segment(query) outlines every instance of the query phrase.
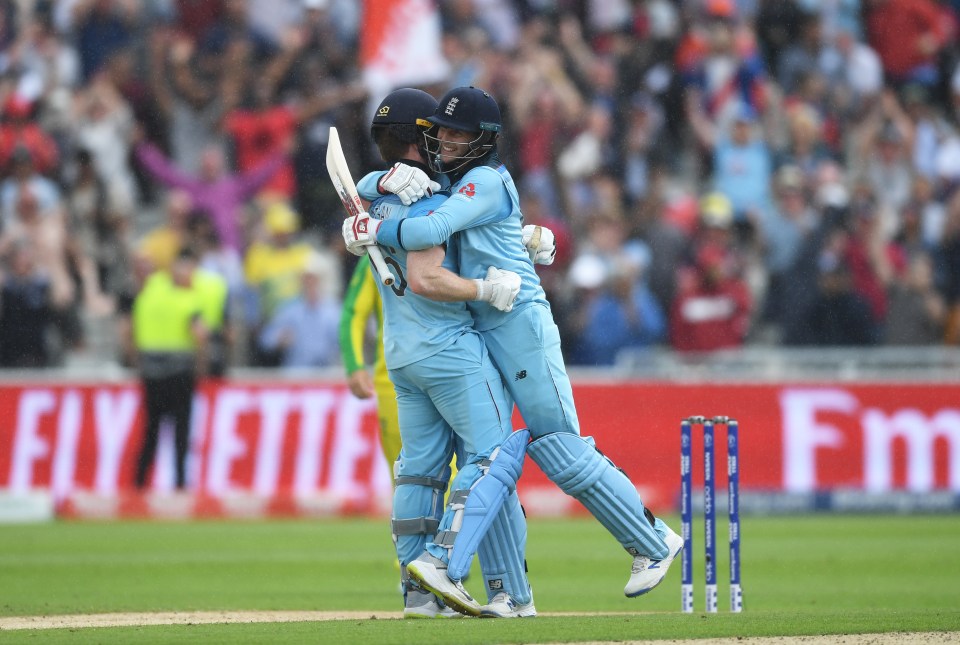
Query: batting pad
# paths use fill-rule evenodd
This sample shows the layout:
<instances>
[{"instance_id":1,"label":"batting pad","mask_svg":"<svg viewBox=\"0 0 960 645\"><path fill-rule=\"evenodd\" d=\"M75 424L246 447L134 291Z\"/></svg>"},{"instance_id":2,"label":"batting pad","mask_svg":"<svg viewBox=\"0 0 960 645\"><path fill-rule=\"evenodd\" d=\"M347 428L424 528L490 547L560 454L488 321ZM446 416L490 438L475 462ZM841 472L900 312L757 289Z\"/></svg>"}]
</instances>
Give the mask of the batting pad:
<instances>
[{"instance_id":1,"label":"batting pad","mask_svg":"<svg viewBox=\"0 0 960 645\"><path fill-rule=\"evenodd\" d=\"M459 469L450 487L451 491L448 497L447 504L440 521L440 526L432 540L427 543L426 549L430 554L446 563L449 562L449 554L459 534L461 527L465 504L472 486L483 474L480 465L475 463L468 463Z\"/></svg>"},{"instance_id":2,"label":"batting pad","mask_svg":"<svg viewBox=\"0 0 960 645\"><path fill-rule=\"evenodd\" d=\"M526 519L516 492L511 490L496 516L480 543L478 554L487 592L488 601L501 591L506 591L517 604L526 604L532 601L532 593L526 573L525 548L527 536Z\"/></svg>"},{"instance_id":3,"label":"batting pad","mask_svg":"<svg viewBox=\"0 0 960 645\"><path fill-rule=\"evenodd\" d=\"M524 458L530 437L529 429L521 429L508 436L494 452L485 474L471 488L465 502L460 529L451 551L448 566L448 575L455 580L461 579L466 573L485 535L497 518L509 494L515 494L516 484L522 472ZM526 527L523 520L525 542Z\"/></svg>"},{"instance_id":4,"label":"batting pad","mask_svg":"<svg viewBox=\"0 0 960 645\"><path fill-rule=\"evenodd\" d=\"M644 507L636 489L627 476L596 449L593 438L560 432L546 435L532 442L528 448L529 455L545 474L567 494L580 501L632 556L643 555L658 560L668 557L669 551L664 541L644 515Z\"/></svg>"},{"instance_id":5,"label":"batting pad","mask_svg":"<svg viewBox=\"0 0 960 645\"><path fill-rule=\"evenodd\" d=\"M438 529L443 508L443 498L450 472L449 466L440 478L409 476L396 477L393 501L392 532L399 560L404 566L423 553L427 541L433 538Z\"/></svg>"}]
</instances>

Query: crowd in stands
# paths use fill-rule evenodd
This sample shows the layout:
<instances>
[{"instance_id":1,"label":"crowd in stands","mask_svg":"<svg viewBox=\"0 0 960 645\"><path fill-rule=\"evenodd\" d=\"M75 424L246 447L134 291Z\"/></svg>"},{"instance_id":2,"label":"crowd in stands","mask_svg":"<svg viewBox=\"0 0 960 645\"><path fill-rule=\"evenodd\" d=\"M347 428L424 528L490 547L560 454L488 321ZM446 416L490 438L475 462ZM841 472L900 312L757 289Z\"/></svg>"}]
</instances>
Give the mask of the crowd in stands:
<instances>
[{"instance_id":1,"label":"crowd in stands","mask_svg":"<svg viewBox=\"0 0 960 645\"><path fill-rule=\"evenodd\" d=\"M559 248L555 264L539 268L572 365L612 365L624 352L653 347L699 352L763 343L787 346L954 345L960 342L960 4L952 0L438 0L450 78L425 88L437 95L459 84L482 87L498 98L504 118L500 155L517 180L526 221L553 228ZM340 293L356 259L344 252L339 230L344 212L326 174L324 159L329 125L338 126L355 176L380 167L368 136L370 96L361 79L362 2L351 0L0 0L0 367L53 367L82 344L90 321L122 322L131 299L150 272L168 267L184 245L194 248L206 270L218 272L229 285L229 363L240 366L336 366Z\"/></svg>"}]
</instances>

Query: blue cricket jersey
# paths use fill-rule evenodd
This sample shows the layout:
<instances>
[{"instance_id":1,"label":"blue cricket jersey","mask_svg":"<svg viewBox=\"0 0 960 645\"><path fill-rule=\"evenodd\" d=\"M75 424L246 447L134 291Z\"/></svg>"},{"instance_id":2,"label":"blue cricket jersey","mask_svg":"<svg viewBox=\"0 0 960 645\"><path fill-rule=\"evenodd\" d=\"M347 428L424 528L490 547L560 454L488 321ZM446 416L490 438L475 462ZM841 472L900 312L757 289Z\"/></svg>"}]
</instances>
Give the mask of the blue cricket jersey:
<instances>
[{"instance_id":1,"label":"blue cricket jersey","mask_svg":"<svg viewBox=\"0 0 960 645\"><path fill-rule=\"evenodd\" d=\"M388 369L394 370L439 353L458 339L462 334L473 330L473 320L464 302L438 302L417 295L409 288L407 280L407 251L394 245L381 245L385 261L396 275L397 280L392 286L385 286L377 279L377 285L381 295L384 319L383 337L385 357ZM418 201L410 206L404 206L396 195L387 195L374 200L370 209L371 216L389 223L407 219L422 219L446 200L446 196L438 195ZM454 273L458 272L454 239L448 246L443 266ZM443 240L431 246L438 246L447 240Z\"/></svg>"},{"instance_id":2,"label":"blue cricket jersey","mask_svg":"<svg viewBox=\"0 0 960 645\"><path fill-rule=\"evenodd\" d=\"M448 256L456 252L461 277L483 279L491 266L517 273L522 279L521 289L511 312L502 312L484 302L468 302L467 306L474 317L474 328L480 332L495 328L533 302L549 306L532 262L522 242L523 217L515 184L505 166L496 161L496 165L486 165L473 168L451 187L453 194L426 217L400 219L392 218L383 222L377 233L378 243L399 249L416 250L429 248L441 244L456 234L460 237L456 249L448 249ZM365 181L365 188L369 189L369 181Z\"/></svg>"}]
</instances>

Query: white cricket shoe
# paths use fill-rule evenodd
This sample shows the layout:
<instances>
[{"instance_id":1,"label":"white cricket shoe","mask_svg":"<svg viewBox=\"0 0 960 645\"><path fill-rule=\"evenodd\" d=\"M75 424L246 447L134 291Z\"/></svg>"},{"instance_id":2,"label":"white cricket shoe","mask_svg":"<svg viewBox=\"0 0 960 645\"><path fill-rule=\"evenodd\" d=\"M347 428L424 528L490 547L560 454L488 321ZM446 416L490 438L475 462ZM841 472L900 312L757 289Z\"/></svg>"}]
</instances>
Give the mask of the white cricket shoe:
<instances>
[{"instance_id":1,"label":"white cricket shoe","mask_svg":"<svg viewBox=\"0 0 960 645\"><path fill-rule=\"evenodd\" d=\"M499 592L488 604L481 607L480 618L523 618L536 616L536 610L533 602L532 595L530 602L525 604L518 604L505 592Z\"/></svg>"},{"instance_id":2,"label":"white cricket shoe","mask_svg":"<svg viewBox=\"0 0 960 645\"><path fill-rule=\"evenodd\" d=\"M463 618L461 614L444 605L440 599L432 593L418 588L413 588L407 590L403 615L404 619Z\"/></svg>"},{"instance_id":3,"label":"white cricket shoe","mask_svg":"<svg viewBox=\"0 0 960 645\"><path fill-rule=\"evenodd\" d=\"M666 526L667 534L664 539L668 549L669 555L661 560L654 560L646 556L636 556L633 561L630 578L624 589L626 597L634 597L642 595L652 590L663 580L672 562L682 550L684 545L683 538Z\"/></svg>"},{"instance_id":4,"label":"white cricket shoe","mask_svg":"<svg viewBox=\"0 0 960 645\"><path fill-rule=\"evenodd\" d=\"M465 589L460 581L454 581L448 577L445 562L427 553L425 553L407 565L407 571L411 578L417 582L423 587L441 597L447 606L462 614L470 616L479 616L481 607Z\"/></svg>"}]
</instances>

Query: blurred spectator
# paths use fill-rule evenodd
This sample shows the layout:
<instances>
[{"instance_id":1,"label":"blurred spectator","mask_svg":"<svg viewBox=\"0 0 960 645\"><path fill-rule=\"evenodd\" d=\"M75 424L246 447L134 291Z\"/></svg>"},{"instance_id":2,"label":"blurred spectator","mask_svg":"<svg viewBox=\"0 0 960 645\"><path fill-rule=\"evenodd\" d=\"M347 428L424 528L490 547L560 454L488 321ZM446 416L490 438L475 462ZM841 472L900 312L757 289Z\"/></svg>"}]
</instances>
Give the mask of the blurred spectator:
<instances>
[{"instance_id":1,"label":"blurred spectator","mask_svg":"<svg viewBox=\"0 0 960 645\"><path fill-rule=\"evenodd\" d=\"M60 206L60 192L56 184L46 177L36 172L33 156L25 147L18 147L13 152L10 162L11 172L0 184L0 208L2 212L3 228L8 227L15 218L15 208L22 192L28 192L37 200L38 208L43 212L48 213L57 210Z\"/></svg>"},{"instance_id":2,"label":"blurred spectator","mask_svg":"<svg viewBox=\"0 0 960 645\"><path fill-rule=\"evenodd\" d=\"M902 279L893 282L888 292L889 310L885 326L884 343L888 345L934 345L943 342L946 317L946 306L944 298L935 288L933 278L933 265L929 254L918 253L910 260L906 274Z\"/></svg>"},{"instance_id":3,"label":"blurred spectator","mask_svg":"<svg viewBox=\"0 0 960 645\"><path fill-rule=\"evenodd\" d=\"M72 30L76 35L77 48L80 59L82 79L88 81L101 70L107 59L113 52L128 45L133 38L135 25L140 9L139 3L126 0L79 0L71 3L72 17Z\"/></svg>"},{"instance_id":4,"label":"blurred spectator","mask_svg":"<svg viewBox=\"0 0 960 645\"><path fill-rule=\"evenodd\" d=\"M223 0L173 0L177 18L176 26L185 33L195 42L200 40L204 35L221 17L223 13Z\"/></svg>"},{"instance_id":5,"label":"blurred spectator","mask_svg":"<svg viewBox=\"0 0 960 645\"><path fill-rule=\"evenodd\" d=\"M885 233L876 208L867 198L854 203L848 223L848 236L842 254L841 259L851 274L853 289L869 303L874 319L881 328L888 312L887 291L888 287L905 268L905 261L901 249L895 245Z\"/></svg>"},{"instance_id":6,"label":"blurred spectator","mask_svg":"<svg viewBox=\"0 0 960 645\"><path fill-rule=\"evenodd\" d=\"M761 134L757 130L757 112L748 105L740 105L734 114L729 135L720 131L693 102L689 107L689 115L693 129L704 148L712 151L714 172L713 181L714 188L731 200L734 213L734 219L738 224L745 225L762 216L771 205L770 186L772 175L772 161L769 147Z\"/></svg>"},{"instance_id":7,"label":"blurred spectator","mask_svg":"<svg viewBox=\"0 0 960 645\"><path fill-rule=\"evenodd\" d=\"M582 184L600 171L611 167L616 150L612 144L613 122L607 107L600 104L594 104L589 108L584 129L560 152L557 158L557 170L569 195L568 199L573 205L586 203L581 196L586 189Z\"/></svg>"},{"instance_id":8,"label":"blurred spectator","mask_svg":"<svg viewBox=\"0 0 960 645\"><path fill-rule=\"evenodd\" d=\"M936 55L947 42L949 33L937 4L931 0L866 0L865 15L867 41L879 54L887 80L896 87L908 82L915 82L931 87L939 82Z\"/></svg>"},{"instance_id":9,"label":"blurred spectator","mask_svg":"<svg viewBox=\"0 0 960 645\"><path fill-rule=\"evenodd\" d=\"M586 365L613 365L622 350L646 348L656 344L664 338L666 330L666 316L647 285L644 274L650 259L649 249L643 243L627 244L612 261L608 261L609 269L602 287L588 297L582 308L582 326L571 359L572 363Z\"/></svg>"},{"instance_id":10,"label":"blurred spectator","mask_svg":"<svg viewBox=\"0 0 960 645\"><path fill-rule=\"evenodd\" d=\"M0 239L0 254L19 245L29 245L36 259L37 266L42 267L50 283L50 299L56 309L63 309L72 304L76 294L75 284L68 268L67 237L62 211L57 207L45 210L30 188L25 188L18 191L11 219L5 223Z\"/></svg>"},{"instance_id":11,"label":"blurred spectator","mask_svg":"<svg viewBox=\"0 0 960 645\"><path fill-rule=\"evenodd\" d=\"M184 191L191 199L193 207L208 213L223 243L232 248L242 250L244 243L241 210L242 206L253 197L284 163L286 158L285 151L274 153L269 159L245 173L229 174L222 149L214 147L207 148L202 155L200 173L196 176L185 173L152 144L144 142L137 146L136 153L138 159L154 178L166 186Z\"/></svg>"},{"instance_id":12,"label":"blurred spectator","mask_svg":"<svg viewBox=\"0 0 960 645\"><path fill-rule=\"evenodd\" d=\"M12 245L8 252L7 270L3 272L0 290L0 366L7 368L41 368L50 366L49 337L56 319L55 312L57 306L52 299L50 280L38 266L34 251L29 242L21 241Z\"/></svg>"},{"instance_id":13,"label":"blurred spectator","mask_svg":"<svg viewBox=\"0 0 960 645\"><path fill-rule=\"evenodd\" d=\"M282 303L260 333L259 341L266 353L278 353L282 355L280 365L286 368L314 368L335 365L339 360L338 334L341 305L333 292L333 284L336 279L332 257L313 254L300 273L300 294Z\"/></svg>"},{"instance_id":14,"label":"blurred spectator","mask_svg":"<svg viewBox=\"0 0 960 645\"><path fill-rule=\"evenodd\" d=\"M632 201L636 201L646 196L651 182L650 157L663 154L661 149L663 136L664 118L663 111L651 97L643 93L637 93L632 97L620 151L624 168L624 185L627 198Z\"/></svg>"},{"instance_id":15,"label":"blurred spectator","mask_svg":"<svg viewBox=\"0 0 960 645\"><path fill-rule=\"evenodd\" d=\"M780 87L785 94L793 94L798 90L801 79L813 73L818 69L822 46L823 37L819 15L808 13L802 13L800 21L798 37L780 52L776 72Z\"/></svg>"},{"instance_id":16,"label":"blurred spectator","mask_svg":"<svg viewBox=\"0 0 960 645\"><path fill-rule=\"evenodd\" d=\"M804 183L810 183L818 170L823 163L832 159L832 155L823 137L823 123L821 117L811 105L804 103L797 103L787 109L787 146L777 154L777 166L790 165L799 169L803 174Z\"/></svg>"},{"instance_id":17,"label":"blurred spectator","mask_svg":"<svg viewBox=\"0 0 960 645\"><path fill-rule=\"evenodd\" d=\"M360 84L338 87L336 92L319 93L302 102L286 104L277 101L276 88L304 47L303 33L297 29L291 29L284 37L282 53L256 78L252 79L245 86L246 94L239 107L226 114L223 126L234 144L237 169L242 172L252 172L259 166L270 161L274 156L292 150L297 129L320 113L341 105L358 102L366 97L366 88ZM291 200L296 195L296 179L293 166L285 155L284 162L260 189L276 198Z\"/></svg>"},{"instance_id":18,"label":"blurred spectator","mask_svg":"<svg viewBox=\"0 0 960 645\"><path fill-rule=\"evenodd\" d=\"M776 70L780 69L780 57L789 48L791 44L797 42L805 23L805 14L800 4L794 0L767 0L759 3L759 8L756 18L757 41L769 69Z\"/></svg>"},{"instance_id":19,"label":"blurred spectator","mask_svg":"<svg viewBox=\"0 0 960 645\"><path fill-rule=\"evenodd\" d=\"M869 45L856 39L850 28L841 28L821 53L819 68L825 74L839 105L855 114L860 110L861 106L873 100L883 89L883 70L879 56Z\"/></svg>"},{"instance_id":20,"label":"blurred spectator","mask_svg":"<svg viewBox=\"0 0 960 645\"><path fill-rule=\"evenodd\" d=\"M263 226L267 236L265 240L253 243L247 251L244 261L244 270L249 292L253 302L249 307L247 318L251 334L251 340L256 341L264 324L273 317L278 308L285 302L297 296L300 292L301 275L314 253L313 249L307 242L297 242L296 237L299 227L299 217L286 202L276 202L267 206L263 219ZM279 364L280 356L275 353L268 354L262 351L262 346L255 342L252 348L254 364L266 366Z\"/></svg>"},{"instance_id":21,"label":"blurred spectator","mask_svg":"<svg viewBox=\"0 0 960 645\"><path fill-rule=\"evenodd\" d=\"M4 102L0 130L0 166L6 169L16 161L17 152L21 151L30 157L35 171L44 175L52 175L59 161L59 152L56 142L32 118L33 106L29 101L12 93Z\"/></svg>"},{"instance_id":22,"label":"blurred spectator","mask_svg":"<svg viewBox=\"0 0 960 645\"><path fill-rule=\"evenodd\" d=\"M761 244L765 254L765 263L770 276L763 316L766 321L781 323L791 312L793 303L789 300L787 286L790 279L790 272L800 253L803 242L818 226L820 214L810 203L805 186L803 173L795 166L784 166L777 172L776 187L777 205L768 218L763 219L760 229Z\"/></svg>"},{"instance_id":23,"label":"blurred spectator","mask_svg":"<svg viewBox=\"0 0 960 645\"><path fill-rule=\"evenodd\" d=\"M190 238L188 227L190 216L193 211L193 201L189 194L180 190L172 190L167 194L165 204L165 222L150 230L138 243L138 253L144 256L156 270L169 270L172 266L174 259Z\"/></svg>"},{"instance_id":24,"label":"blurred spectator","mask_svg":"<svg viewBox=\"0 0 960 645\"><path fill-rule=\"evenodd\" d=\"M115 211L130 211L138 200L137 187L129 164L130 142L134 124L130 107L105 75L98 75L85 91L78 93L74 107L73 138L76 143L91 154L96 169L101 179L107 182L108 206Z\"/></svg>"},{"instance_id":25,"label":"blurred spectator","mask_svg":"<svg viewBox=\"0 0 960 645\"><path fill-rule=\"evenodd\" d=\"M843 259L831 251L827 251L820 255L818 281L819 291L810 306L795 312L798 321L796 337L787 340L791 344L810 346L863 346L877 344L879 337L879 329L868 302L854 290L851 274Z\"/></svg>"},{"instance_id":26,"label":"blurred spectator","mask_svg":"<svg viewBox=\"0 0 960 645\"><path fill-rule=\"evenodd\" d=\"M127 234L129 222L129 212L111 207L108 197L106 185L94 168L93 159L87 150L81 148L75 153L73 162L68 168L65 178L65 203L68 217L67 228L73 243L79 247L79 252L92 259L96 267L97 281L100 289L108 293L118 293L125 281L129 265Z\"/></svg>"},{"instance_id":27,"label":"blurred spectator","mask_svg":"<svg viewBox=\"0 0 960 645\"><path fill-rule=\"evenodd\" d=\"M240 254L234 249L223 244L219 237L208 216L204 212L193 211L187 219L186 227L191 244L197 253L200 268L223 277L231 294L238 294L242 291L244 284L243 264Z\"/></svg>"},{"instance_id":28,"label":"blurred spectator","mask_svg":"<svg viewBox=\"0 0 960 645\"><path fill-rule=\"evenodd\" d=\"M150 88L154 101L155 113L161 115L166 124L164 135L168 133L170 155L175 165L188 175L200 172L205 151L214 148L222 148L226 143L220 127L223 117L239 100L245 70L242 63L245 55L241 49L231 50L227 66L214 53L197 51L194 42L183 36L162 28L153 32L150 42L149 70ZM159 136L158 132L150 132L151 136Z\"/></svg>"},{"instance_id":29,"label":"blurred spectator","mask_svg":"<svg viewBox=\"0 0 960 645\"><path fill-rule=\"evenodd\" d=\"M754 114L760 114L766 109L767 95L767 81L763 61L754 49L753 34L748 31L737 33L736 8L733 0L709 0L705 2L706 14L705 33L691 31L688 37L691 41L680 51L687 56L681 55L678 65L688 91L688 97L709 121L723 126L742 105L751 108Z\"/></svg>"},{"instance_id":30,"label":"blurred spectator","mask_svg":"<svg viewBox=\"0 0 960 645\"><path fill-rule=\"evenodd\" d=\"M856 132L852 134L854 148L851 160L855 174L865 177L882 213L881 217L885 220L888 234L895 228L888 222L909 200L911 189L913 170L910 163L914 142L915 131L912 123L901 107L895 93L886 90L874 108L860 124Z\"/></svg>"},{"instance_id":31,"label":"blurred spectator","mask_svg":"<svg viewBox=\"0 0 960 645\"><path fill-rule=\"evenodd\" d=\"M752 302L749 290L745 282L732 274L729 252L718 244L710 243L699 248L692 266L684 268L678 284L678 291L670 313L670 341L673 348L680 351L710 351L733 348L742 346L749 330Z\"/></svg>"},{"instance_id":32,"label":"blurred spectator","mask_svg":"<svg viewBox=\"0 0 960 645\"><path fill-rule=\"evenodd\" d=\"M222 0L222 9L216 19L200 36L198 46L205 53L210 53L218 57L225 58L229 49L235 47L251 53L254 63L259 64L268 61L272 55L276 53L276 45L270 37L251 23L249 13L247 0Z\"/></svg>"},{"instance_id":33,"label":"blurred spectator","mask_svg":"<svg viewBox=\"0 0 960 645\"><path fill-rule=\"evenodd\" d=\"M647 200L641 205L635 219L635 236L646 241L651 253L650 262L646 272L648 284L663 311L668 312L675 295L678 267L682 265L688 255L693 230L696 226L697 212L697 202L692 196L684 195L668 203L663 184L663 170L658 170Z\"/></svg>"}]
</instances>

